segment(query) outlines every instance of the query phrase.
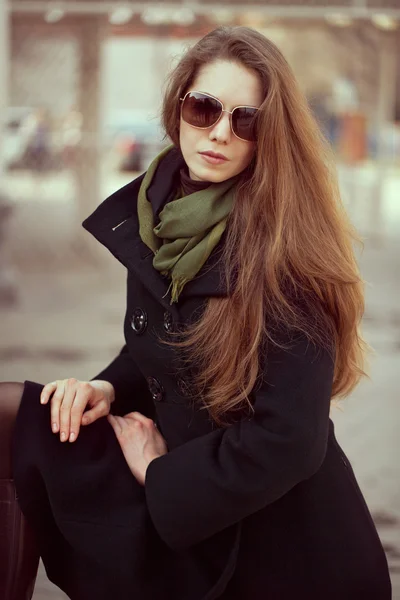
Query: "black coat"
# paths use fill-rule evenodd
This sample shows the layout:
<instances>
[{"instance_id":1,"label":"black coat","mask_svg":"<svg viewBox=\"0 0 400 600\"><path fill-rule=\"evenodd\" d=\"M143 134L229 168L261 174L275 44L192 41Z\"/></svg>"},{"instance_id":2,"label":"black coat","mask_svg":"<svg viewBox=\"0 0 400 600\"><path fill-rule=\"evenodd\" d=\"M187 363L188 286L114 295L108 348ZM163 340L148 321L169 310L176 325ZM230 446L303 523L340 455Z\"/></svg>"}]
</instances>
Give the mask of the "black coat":
<instances>
[{"instance_id":1,"label":"black coat","mask_svg":"<svg viewBox=\"0 0 400 600\"><path fill-rule=\"evenodd\" d=\"M350 464L336 440L329 415L334 363L326 350L308 343L301 335L291 336L291 350L269 349L262 386L252 394L255 414L225 428L216 427L198 404L192 402L190 375L184 371L177 351L160 343L174 328L191 322L201 311L208 296L226 296L218 262L221 245L212 254L197 278L186 285L177 304L170 305L169 282L152 265L153 254L139 237L136 201L141 176L105 200L82 224L127 268L127 307L124 323L125 345L111 364L93 378L111 381L117 394L112 410L120 415L135 410L155 419L170 451L149 464L144 488L138 485L127 467L110 426L104 418L82 431L75 445L61 445L50 432L35 458L28 459L16 450L15 468L22 508L42 533L42 552L49 577L75 599L107 599L112 588L116 600L135 597L144 600L292 600L299 597L309 600L388 600L391 596L387 564L382 545ZM172 157L159 171L149 193L156 215L166 202L181 157ZM41 473L54 520L32 507L41 495L33 496L32 470ZM42 418L48 430L47 417L36 416L43 407L24 401L20 410L17 441L28 434L24 423ZM40 394L41 385L27 381L25 396ZM39 444L36 437L29 442L31 448ZM60 562L67 566L62 573Z\"/></svg>"}]
</instances>

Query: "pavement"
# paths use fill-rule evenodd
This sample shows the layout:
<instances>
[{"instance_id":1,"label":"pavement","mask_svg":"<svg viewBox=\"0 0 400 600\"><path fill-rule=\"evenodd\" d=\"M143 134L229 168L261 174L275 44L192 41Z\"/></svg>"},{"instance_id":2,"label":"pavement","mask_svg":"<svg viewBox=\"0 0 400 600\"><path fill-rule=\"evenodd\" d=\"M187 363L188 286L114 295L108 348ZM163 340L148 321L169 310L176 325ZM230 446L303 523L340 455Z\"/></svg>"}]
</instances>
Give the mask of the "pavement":
<instances>
[{"instance_id":1,"label":"pavement","mask_svg":"<svg viewBox=\"0 0 400 600\"><path fill-rule=\"evenodd\" d=\"M96 266L85 258L71 242L72 233L80 226L76 219L76 212L70 201L70 189L65 181L52 179L41 182L41 192L32 192L28 174L8 178L6 191L12 199L14 210L4 243L4 251L9 267L9 280L15 288L15 301L0 303L0 380L21 381L28 379L44 383L58 378L75 377L79 379L90 379L116 356L123 344L122 326L125 307L125 269L103 248ZM364 238L364 251L357 253L362 274L367 283L365 317L363 321L363 334L375 351L370 360L369 379L363 380L350 397L331 410L337 437L350 460L377 527L389 561L393 586L393 600L400 600L400 491L397 458L398 453L400 345L400 308L398 302L400 288L400 172L391 168L386 171L384 181L380 181L373 166L366 165L356 170L344 168L339 172L345 203L354 223ZM60 600L66 597L48 581L41 566L33 600ZM127 178L115 175L104 179L103 197L124 184ZM384 192L380 204L376 199L378 187L383 185Z\"/></svg>"}]
</instances>

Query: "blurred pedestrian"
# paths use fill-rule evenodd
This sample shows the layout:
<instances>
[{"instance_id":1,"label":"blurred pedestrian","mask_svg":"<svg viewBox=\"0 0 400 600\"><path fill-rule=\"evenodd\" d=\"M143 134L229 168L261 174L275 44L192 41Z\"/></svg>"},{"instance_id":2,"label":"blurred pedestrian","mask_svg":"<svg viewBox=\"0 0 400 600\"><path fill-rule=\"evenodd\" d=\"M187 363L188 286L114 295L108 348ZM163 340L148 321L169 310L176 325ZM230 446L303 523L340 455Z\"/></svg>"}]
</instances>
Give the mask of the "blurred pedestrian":
<instances>
[{"instance_id":1,"label":"blurred pedestrian","mask_svg":"<svg viewBox=\"0 0 400 600\"><path fill-rule=\"evenodd\" d=\"M47 170L49 166L51 158L51 124L48 112L44 107L40 107L28 115L23 125L23 131L27 139L26 148L26 158L28 166L31 170L40 174Z\"/></svg>"},{"instance_id":2,"label":"blurred pedestrian","mask_svg":"<svg viewBox=\"0 0 400 600\"><path fill-rule=\"evenodd\" d=\"M81 112L73 105L66 114L61 124L61 140L63 163L64 167L71 168L76 165L78 148L82 138L82 124L83 118Z\"/></svg>"},{"instance_id":3,"label":"blurred pedestrian","mask_svg":"<svg viewBox=\"0 0 400 600\"><path fill-rule=\"evenodd\" d=\"M374 524L346 454L338 444L329 415L333 399L349 395L364 374L365 344L358 329L364 306L363 285L351 246L356 237L341 204L329 149L286 60L270 40L246 26L213 30L185 53L171 75L163 102L163 125L173 143L156 156L145 173L102 202L82 225L127 268L127 307L124 323L125 345L113 362L88 382L71 377L43 384L33 381L0 384L1 404L13 415L20 406L13 436L13 474L19 504L34 532L48 577L74 600L132 600L292 600L299 597L309 600L388 600L391 596L387 561Z\"/></svg>"}]
</instances>

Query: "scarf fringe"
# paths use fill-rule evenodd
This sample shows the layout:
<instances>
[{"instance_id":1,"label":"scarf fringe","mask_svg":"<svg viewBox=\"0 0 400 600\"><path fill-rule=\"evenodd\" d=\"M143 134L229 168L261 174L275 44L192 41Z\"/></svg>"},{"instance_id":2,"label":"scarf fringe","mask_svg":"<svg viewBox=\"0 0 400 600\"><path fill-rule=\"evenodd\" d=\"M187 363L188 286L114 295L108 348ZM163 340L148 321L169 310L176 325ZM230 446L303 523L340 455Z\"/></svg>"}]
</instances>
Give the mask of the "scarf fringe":
<instances>
[{"instance_id":1,"label":"scarf fringe","mask_svg":"<svg viewBox=\"0 0 400 600\"><path fill-rule=\"evenodd\" d=\"M178 301L179 296L187 282L191 280L190 279L181 277L176 280L173 279L171 284L172 286L171 299L170 304L177 303Z\"/></svg>"},{"instance_id":2,"label":"scarf fringe","mask_svg":"<svg viewBox=\"0 0 400 600\"><path fill-rule=\"evenodd\" d=\"M175 279L169 270L161 271L161 275L173 277L166 293L163 297L166 297L170 291L172 286L171 299L170 304L177 303L180 295L184 287L191 279L186 277L179 277Z\"/></svg>"}]
</instances>

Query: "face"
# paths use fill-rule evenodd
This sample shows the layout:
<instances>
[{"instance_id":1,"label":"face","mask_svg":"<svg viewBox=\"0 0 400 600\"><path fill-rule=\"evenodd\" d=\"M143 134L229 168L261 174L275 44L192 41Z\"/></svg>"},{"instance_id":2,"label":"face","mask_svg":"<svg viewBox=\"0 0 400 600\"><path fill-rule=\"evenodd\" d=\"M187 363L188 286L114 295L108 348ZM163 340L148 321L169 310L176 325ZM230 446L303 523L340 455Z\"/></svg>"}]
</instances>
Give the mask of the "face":
<instances>
[{"instance_id":1,"label":"face","mask_svg":"<svg viewBox=\"0 0 400 600\"><path fill-rule=\"evenodd\" d=\"M224 112L218 122L213 126L207 129L199 129L192 126L180 119L180 147L191 178L195 180L208 181L215 183L224 181L242 172L250 163L255 151L256 142L250 142L239 139L232 131L230 121L232 116L228 113ZM201 68L195 80L188 91L197 91L206 93L219 99L223 103L225 111L231 111L238 106L244 106L259 107L263 101L261 83L257 74L238 63L220 60L206 65ZM203 152L212 152L224 155L225 159L214 164L206 158Z\"/></svg>"}]
</instances>

